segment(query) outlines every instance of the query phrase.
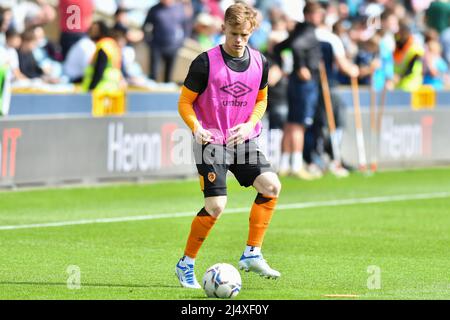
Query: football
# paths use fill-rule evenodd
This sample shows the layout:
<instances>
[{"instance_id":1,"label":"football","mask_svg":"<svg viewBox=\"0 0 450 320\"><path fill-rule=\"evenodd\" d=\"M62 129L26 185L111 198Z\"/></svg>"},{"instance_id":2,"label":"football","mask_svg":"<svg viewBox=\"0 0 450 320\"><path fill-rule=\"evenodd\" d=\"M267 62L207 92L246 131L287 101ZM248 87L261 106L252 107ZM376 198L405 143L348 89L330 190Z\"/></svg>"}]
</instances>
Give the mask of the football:
<instances>
[{"instance_id":1,"label":"football","mask_svg":"<svg viewBox=\"0 0 450 320\"><path fill-rule=\"evenodd\" d=\"M239 293L242 285L241 281L241 277L239 272L236 268L229 264L225 263L218 263L208 268L204 275L202 282L204 291L208 297L217 298L232 298L236 297Z\"/></svg>"}]
</instances>

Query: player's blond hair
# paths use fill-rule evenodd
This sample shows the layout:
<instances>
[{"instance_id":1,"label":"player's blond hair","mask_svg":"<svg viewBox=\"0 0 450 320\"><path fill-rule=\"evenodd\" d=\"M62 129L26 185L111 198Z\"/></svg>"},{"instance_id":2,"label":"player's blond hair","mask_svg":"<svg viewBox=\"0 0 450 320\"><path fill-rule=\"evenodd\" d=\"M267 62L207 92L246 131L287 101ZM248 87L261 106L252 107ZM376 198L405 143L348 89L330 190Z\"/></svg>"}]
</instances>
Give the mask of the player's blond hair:
<instances>
[{"instance_id":1,"label":"player's blond hair","mask_svg":"<svg viewBox=\"0 0 450 320\"><path fill-rule=\"evenodd\" d=\"M241 2L237 2L226 9L225 13L224 22L234 27L243 25L247 22L249 22L253 31L258 26L257 13L251 6L245 3Z\"/></svg>"}]
</instances>

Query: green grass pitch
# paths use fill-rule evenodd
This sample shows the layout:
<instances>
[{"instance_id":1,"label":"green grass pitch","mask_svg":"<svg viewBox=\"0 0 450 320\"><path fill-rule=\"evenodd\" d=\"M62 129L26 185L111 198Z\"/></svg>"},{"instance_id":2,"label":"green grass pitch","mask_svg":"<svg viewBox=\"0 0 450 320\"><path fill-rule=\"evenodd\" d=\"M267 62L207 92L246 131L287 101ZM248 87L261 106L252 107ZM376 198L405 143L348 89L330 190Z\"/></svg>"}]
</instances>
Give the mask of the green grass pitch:
<instances>
[{"instance_id":1,"label":"green grass pitch","mask_svg":"<svg viewBox=\"0 0 450 320\"><path fill-rule=\"evenodd\" d=\"M353 294L358 299L450 299L450 168L382 172L368 178L356 173L345 179L327 176L320 180L309 182L288 178L282 179L283 189L279 201L280 208L274 215L264 243L263 252L268 262L283 274L279 280L268 280L251 273L242 273L243 289L236 299L331 299L325 295ZM0 193L0 299L206 299L202 290L181 289L174 273L174 267L183 250L193 217L204 204L197 181L176 181L150 184L105 186L85 188L68 188ZM196 274L199 281L209 265L221 262L236 265L244 247L248 229L248 209L242 212L224 213L205 242L197 260ZM12 229L4 227L57 222L153 215L162 214L156 219ZM230 177L228 208L250 208L256 194L252 188L242 189L234 179ZM70 289L69 265L80 269L80 289ZM193 214L170 217L179 212ZM345 199L348 203L330 202ZM374 267L379 273L372 273Z\"/></svg>"}]
</instances>

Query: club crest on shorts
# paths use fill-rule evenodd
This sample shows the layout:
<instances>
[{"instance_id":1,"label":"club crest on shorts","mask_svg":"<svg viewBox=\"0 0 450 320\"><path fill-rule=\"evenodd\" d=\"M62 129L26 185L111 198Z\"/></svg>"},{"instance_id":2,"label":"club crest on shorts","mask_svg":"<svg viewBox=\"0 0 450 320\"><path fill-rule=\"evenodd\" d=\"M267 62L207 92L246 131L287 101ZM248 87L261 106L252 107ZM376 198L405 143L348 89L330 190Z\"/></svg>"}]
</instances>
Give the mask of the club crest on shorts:
<instances>
[{"instance_id":1,"label":"club crest on shorts","mask_svg":"<svg viewBox=\"0 0 450 320\"><path fill-rule=\"evenodd\" d=\"M208 179L212 184L216 179L216 173L213 172L209 172L208 175Z\"/></svg>"}]
</instances>

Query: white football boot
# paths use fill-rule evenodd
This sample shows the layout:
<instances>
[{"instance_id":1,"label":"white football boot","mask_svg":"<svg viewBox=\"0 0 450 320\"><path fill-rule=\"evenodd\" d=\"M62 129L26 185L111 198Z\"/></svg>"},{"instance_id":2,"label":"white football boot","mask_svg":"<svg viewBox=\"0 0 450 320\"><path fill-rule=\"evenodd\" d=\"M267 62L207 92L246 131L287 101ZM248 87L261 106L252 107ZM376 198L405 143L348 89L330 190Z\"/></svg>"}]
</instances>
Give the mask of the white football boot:
<instances>
[{"instance_id":1,"label":"white football boot","mask_svg":"<svg viewBox=\"0 0 450 320\"><path fill-rule=\"evenodd\" d=\"M271 268L263 257L262 254L246 256L243 253L238 264L239 269L247 272L251 271L256 273L263 277L268 278L277 279L282 275L277 271Z\"/></svg>"},{"instance_id":2,"label":"white football boot","mask_svg":"<svg viewBox=\"0 0 450 320\"><path fill-rule=\"evenodd\" d=\"M179 260L179 261L176 266L176 274L180 283L183 287L194 289L201 289L200 285L196 279L194 271L194 265L192 264L188 264L184 261L184 257Z\"/></svg>"}]
</instances>

